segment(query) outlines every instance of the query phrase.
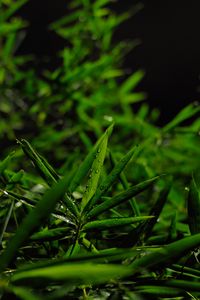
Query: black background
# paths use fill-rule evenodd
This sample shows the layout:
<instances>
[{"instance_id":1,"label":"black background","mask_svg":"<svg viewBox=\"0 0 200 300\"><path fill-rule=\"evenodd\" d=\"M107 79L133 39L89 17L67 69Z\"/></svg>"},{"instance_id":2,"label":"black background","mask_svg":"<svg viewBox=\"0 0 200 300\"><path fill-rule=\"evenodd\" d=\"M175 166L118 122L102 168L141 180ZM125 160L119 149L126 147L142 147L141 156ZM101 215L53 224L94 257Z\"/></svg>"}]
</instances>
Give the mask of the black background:
<instances>
[{"instance_id":1,"label":"black background","mask_svg":"<svg viewBox=\"0 0 200 300\"><path fill-rule=\"evenodd\" d=\"M200 50L200 37L199 33L200 25L200 1L194 0L187 1L173 0L162 1L160 0L143 0L144 8L132 18L118 29L115 35L115 40L134 39L141 39L141 44L128 55L125 62L125 67L134 70L142 67L146 72L146 76L141 85L140 88L148 93L148 102L153 107L159 107L161 110L161 122L166 122L180 110L180 108L191 102L198 100L199 96ZM67 0L31 0L20 10L19 14L24 18L28 20L30 24L26 37L19 49L19 53L34 53L40 58L48 54L52 56L51 64L57 63L54 60L55 52L62 47L65 43L53 33L47 30L48 24L67 13ZM130 9L138 1L124 0L119 0L112 4L112 8L119 13Z\"/></svg>"}]
</instances>

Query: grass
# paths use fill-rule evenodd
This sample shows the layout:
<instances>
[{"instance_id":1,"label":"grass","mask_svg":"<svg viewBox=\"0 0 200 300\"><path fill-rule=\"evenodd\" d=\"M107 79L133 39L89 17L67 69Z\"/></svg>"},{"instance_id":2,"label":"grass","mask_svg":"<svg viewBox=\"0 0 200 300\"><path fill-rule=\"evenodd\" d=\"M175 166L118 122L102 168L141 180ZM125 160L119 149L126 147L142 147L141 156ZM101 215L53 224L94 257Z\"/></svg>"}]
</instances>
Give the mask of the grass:
<instances>
[{"instance_id":1,"label":"grass","mask_svg":"<svg viewBox=\"0 0 200 300\"><path fill-rule=\"evenodd\" d=\"M29 300L36 299L134 299L138 300L153 299L200 299L199 249L200 245L200 204L199 149L200 107L198 103L188 104L162 128L157 125L158 111L152 111L144 100L146 95L138 90L138 85L144 75L144 70L137 70L129 75L123 69L123 59L130 47L130 43L114 44L112 38L115 30L130 14L115 15L109 8L109 0L77 0L69 1L70 14L51 24L50 28L69 44L58 54L62 62L53 70L41 70L42 75L36 73L33 67L34 57L16 56L16 48L27 24L16 16L16 11L27 1L1 0L0 5L0 65L0 89L2 100L0 108L0 134L2 142L0 165L0 273L0 298ZM133 13L141 7L136 5ZM139 109L134 105L140 103Z\"/></svg>"},{"instance_id":2,"label":"grass","mask_svg":"<svg viewBox=\"0 0 200 300\"><path fill-rule=\"evenodd\" d=\"M73 177L69 178L68 171L63 177L26 140L19 141L19 146L28 160L34 164L37 172L15 171L10 170L11 161L16 155L6 157L1 163L1 211L3 228L2 233L2 252L0 258L1 280L1 289L2 297L10 297L14 295L21 299L65 299L63 298L104 299L116 295L125 299L152 297L156 299L186 299L193 298L198 299L200 292L197 250L200 244L199 221L199 184L198 177L194 174L189 188L187 209L183 206L175 220L170 213L169 206L173 205L170 195L173 188L173 179L168 175L161 175L130 185L131 181L127 179L127 168L134 156L136 149L132 149L111 167L112 161L110 154L112 150L107 151L113 125L105 131L77 169ZM140 215L136 215L134 208L131 203L134 196L134 205L139 206ZM121 174L126 180L127 187L123 186Z\"/></svg>"}]
</instances>

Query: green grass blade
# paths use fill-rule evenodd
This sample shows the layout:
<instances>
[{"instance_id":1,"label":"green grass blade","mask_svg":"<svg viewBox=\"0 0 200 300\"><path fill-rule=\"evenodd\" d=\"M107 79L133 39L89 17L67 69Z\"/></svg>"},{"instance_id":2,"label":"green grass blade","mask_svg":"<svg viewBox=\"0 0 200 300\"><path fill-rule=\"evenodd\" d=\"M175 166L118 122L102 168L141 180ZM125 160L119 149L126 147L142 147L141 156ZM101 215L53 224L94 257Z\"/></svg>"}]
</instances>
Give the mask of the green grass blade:
<instances>
[{"instance_id":1,"label":"green grass blade","mask_svg":"<svg viewBox=\"0 0 200 300\"><path fill-rule=\"evenodd\" d=\"M100 230L104 230L110 228L120 227L131 224L144 221L148 219L152 218L152 216L142 216L140 217L130 217L106 219L98 221L95 221L89 222L82 227L82 230L86 231L96 229Z\"/></svg>"},{"instance_id":2,"label":"green grass blade","mask_svg":"<svg viewBox=\"0 0 200 300\"><path fill-rule=\"evenodd\" d=\"M101 264L83 263L79 263L73 264L67 263L58 266L54 266L43 268L37 268L37 269L18 272L13 275L11 279L12 284L20 284L28 286L46 286L46 284L58 282L62 282L74 285L76 283L77 285L88 284L93 284L106 283L108 280L120 278L128 275L131 273L131 269L129 267L125 266L110 264Z\"/></svg>"},{"instance_id":3,"label":"green grass blade","mask_svg":"<svg viewBox=\"0 0 200 300\"><path fill-rule=\"evenodd\" d=\"M191 181L190 186L188 197L188 218L189 226L191 234L200 233L200 196L199 181L198 183L197 178L194 173Z\"/></svg>"},{"instance_id":4,"label":"green grass blade","mask_svg":"<svg viewBox=\"0 0 200 300\"><path fill-rule=\"evenodd\" d=\"M133 268L133 272L136 273L141 270L144 269L154 269L170 265L186 254L191 250L195 249L196 247L200 246L200 234L195 234L195 235L188 237L182 239L172 243L154 252L144 256L141 258L136 260L131 264Z\"/></svg>"},{"instance_id":5,"label":"green grass blade","mask_svg":"<svg viewBox=\"0 0 200 300\"><path fill-rule=\"evenodd\" d=\"M32 293L31 289L28 289L24 287L16 286L8 284L10 285L7 288L7 290L13 293L17 298L14 299L29 300L41 300L45 298L39 296Z\"/></svg>"},{"instance_id":6,"label":"green grass blade","mask_svg":"<svg viewBox=\"0 0 200 300\"><path fill-rule=\"evenodd\" d=\"M26 154L28 158L32 160L42 178L46 181L49 186L51 186L59 179L59 175L56 172L44 158L33 149L29 142L24 139L23 139L19 141L24 152ZM66 194L64 198L63 199L67 207L73 215L77 216L79 213L76 205L71 198L69 194ZM66 180L66 191L68 186L67 183L67 178Z\"/></svg>"},{"instance_id":7,"label":"green grass blade","mask_svg":"<svg viewBox=\"0 0 200 300\"><path fill-rule=\"evenodd\" d=\"M69 233L71 233L71 231L69 227L60 227L53 229L46 229L36 233L31 236L30 239L33 241L40 241L40 242L53 240L57 240L64 237L65 236Z\"/></svg>"},{"instance_id":8,"label":"green grass blade","mask_svg":"<svg viewBox=\"0 0 200 300\"><path fill-rule=\"evenodd\" d=\"M29 1L27 0L19 0L17 1L12 3L12 5L10 5L10 7L4 12L5 13L1 15L1 22L4 21L5 21L10 17L18 10L27 2Z\"/></svg>"},{"instance_id":9,"label":"green grass blade","mask_svg":"<svg viewBox=\"0 0 200 300\"><path fill-rule=\"evenodd\" d=\"M88 214L88 218L93 218L101 214L109 209L114 207L128 200L134 196L135 196L145 190L149 187L154 184L154 182L160 177L158 176L155 177L140 183L134 186L129 188L127 191L123 192L100 204L93 208Z\"/></svg>"},{"instance_id":10,"label":"green grass blade","mask_svg":"<svg viewBox=\"0 0 200 300\"><path fill-rule=\"evenodd\" d=\"M166 125L165 126L163 129L163 132L167 132L173 129L181 123L186 120L192 117L200 111L200 106L195 104L189 104L189 105L183 108L175 117L175 118Z\"/></svg>"},{"instance_id":11,"label":"green grass blade","mask_svg":"<svg viewBox=\"0 0 200 300\"><path fill-rule=\"evenodd\" d=\"M147 238L150 236L153 228L156 223L159 216L167 200L167 198L171 188L171 181L169 181L161 191L155 204L152 208L148 214L155 217L151 219L146 221L145 223L138 227L137 232L137 236L136 241L139 237L141 240L141 236L146 239Z\"/></svg>"},{"instance_id":12,"label":"green grass blade","mask_svg":"<svg viewBox=\"0 0 200 300\"><path fill-rule=\"evenodd\" d=\"M4 172L8 167L9 163L10 165L11 160L13 157L15 153L14 151L12 152L7 156L0 162L0 176L2 176Z\"/></svg>"},{"instance_id":13,"label":"green grass blade","mask_svg":"<svg viewBox=\"0 0 200 300\"><path fill-rule=\"evenodd\" d=\"M112 185L118 177L133 156L133 155L135 151L135 147L134 147L120 160L118 164L116 164L110 173L103 181L99 186L94 196L88 204L88 205L85 210L86 211L93 207L101 197Z\"/></svg>"},{"instance_id":14,"label":"green grass blade","mask_svg":"<svg viewBox=\"0 0 200 300\"><path fill-rule=\"evenodd\" d=\"M0 236L0 245L2 245L2 242L4 234L6 230L12 214L14 206L14 201L12 201L9 209L4 223L3 226Z\"/></svg>"},{"instance_id":15,"label":"green grass blade","mask_svg":"<svg viewBox=\"0 0 200 300\"><path fill-rule=\"evenodd\" d=\"M134 197L130 199L129 202L135 216L140 216L140 211L139 206L138 206L135 198ZM129 184L125 175L123 171L119 174L119 178L124 189L127 190L129 188ZM113 166L117 165L116 164L115 159L112 153L110 153L110 159ZM136 152L136 156L140 150L139 149L141 148L136 148L139 150Z\"/></svg>"},{"instance_id":16,"label":"green grass blade","mask_svg":"<svg viewBox=\"0 0 200 300\"><path fill-rule=\"evenodd\" d=\"M179 296L183 296L185 293L180 289L169 287L161 286L153 285L154 283L154 281L151 285L147 285L145 284L141 286L136 287L136 292L142 296L142 300L143 299L148 299L147 297L155 297L155 299L177 299L183 299L183 298ZM145 298L143 298L144 297L145 295ZM149 298L151 299L153 298ZM158 297L160 298L157 298Z\"/></svg>"},{"instance_id":17,"label":"green grass blade","mask_svg":"<svg viewBox=\"0 0 200 300\"><path fill-rule=\"evenodd\" d=\"M185 266L174 264L173 264L171 268L173 270L180 272L182 274L187 273L185 274L189 274L193 276L198 277L200 278L200 270L198 270L194 268L192 268Z\"/></svg>"},{"instance_id":18,"label":"green grass blade","mask_svg":"<svg viewBox=\"0 0 200 300\"><path fill-rule=\"evenodd\" d=\"M54 178L54 179L58 181L60 178L60 177L53 167L48 163L48 162L41 154L37 153L39 157L43 163L46 168L47 168L50 173Z\"/></svg>"},{"instance_id":19,"label":"green grass blade","mask_svg":"<svg viewBox=\"0 0 200 300\"><path fill-rule=\"evenodd\" d=\"M87 175L97 153L98 148L102 141L108 134L109 137L111 133L113 128L113 123L100 138L89 153L84 160L81 165L77 170L77 171L74 175L69 187L69 191L71 192L75 191L76 187L80 184L83 178Z\"/></svg>"},{"instance_id":20,"label":"green grass blade","mask_svg":"<svg viewBox=\"0 0 200 300\"><path fill-rule=\"evenodd\" d=\"M108 141L108 134L105 134L102 139L98 146L90 171L89 178L87 182L87 184L85 192L83 196L81 204L83 208L85 207L94 195L97 189L98 184L102 169L104 161L106 154L107 147Z\"/></svg>"},{"instance_id":21,"label":"green grass blade","mask_svg":"<svg viewBox=\"0 0 200 300\"><path fill-rule=\"evenodd\" d=\"M29 264L29 263L23 265L19 267L17 272L23 272L29 270L34 270L40 268L45 268L55 266L60 267L58 266L63 265L67 263L73 264L74 263L91 263L89 264L96 263L101 263L117 261L121 261L134 257L138 255L139 251L138 247L136 248L128 248L124 249L114 248L108 248L94 253L82 252L82 253L75 256L70 256L63 257L60 259L57 258L53 260L51 258L50 260L38 261L39 262ZM82 237L80 240L82 244ZM141 247L141 251L143 251L142 249Z\"/></svg>"},{"instance_id":22,"label":"green grass blade","mask_svg":"<svg viewBox=\"0 0 200 300\"><path fill-rule=\"evenodd\" d=\"M31 145L29 142L24 139L21 139L19 142L21 146L23 151L28 158L33 162L42 178L46 181L49 186L56 182L56 179L46 166L44 163L43 159L41 159L41 157L37 152Z\"/></svg>"},{"instance_id":23,"label":"green grass blade","mask_svg":"<svg viewBox=\"0 0 200 300\"><path fill-rule=\"evenodd\" d=\"M139 70L137 71L130 76L128 78L125 82L124 81L120 88L120 92L122 96L125 94L129 93L137 86L144 76L145 74L143 70ZM123 102L123 97L122 100Z\"/></svg>"},{"instance_id":24,"label":"green grass blade","mask_svg":"<svg viewBox=\"0 0 200 300\"><path fill-rule=\"evenodd\" d=\"M11 262L14 258L18 250L29 237L35 231L40 227L54 209L57 203L60 199L64 197L66 190L65 178L63 178L44 194L43 198L38 202L36 206L25 218L17 230L15 235L8 244L2 255L0 257L0 270L3 271Z\"/></svg>"},{"instance_id":25,"label":"green grass blade","mask_svg":"<svg viewBox=\"0 0 200 300\"><path fill-rule=\"evenodd\" d=\"M163 287L168 287L181 289L183 291L200 291L200 282L194 282L186 280L170 279L172 280L146 280L145 282L145 286L151 286L153 285L158 287L156 288ZM140 283L141 285L142 288L142 283Z\"/></svg>"},{"instance_id":26,"label":"green grass blade","mask_svg":"<svg viewBox=\"0 0 200 300\"><path fill-rule=\"evenodd\" d=\"M16 184L19 184L23 177L24 173L23 169L22 171L21 169L20 171L14 174L13 174L8 183L6 187L8 189L13 189Z\"/></svg>"}]
</instances>

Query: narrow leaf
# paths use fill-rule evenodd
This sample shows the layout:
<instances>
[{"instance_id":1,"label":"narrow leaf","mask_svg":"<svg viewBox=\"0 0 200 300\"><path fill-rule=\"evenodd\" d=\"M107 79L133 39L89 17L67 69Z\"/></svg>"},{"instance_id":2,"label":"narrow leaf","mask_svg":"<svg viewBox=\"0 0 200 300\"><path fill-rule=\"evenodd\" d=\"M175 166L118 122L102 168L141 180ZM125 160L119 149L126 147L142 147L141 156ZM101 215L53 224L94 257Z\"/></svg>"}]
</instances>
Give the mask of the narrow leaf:
<instances>
[{"instance_id":1,"label":"narrow leaf","mask_svg":"<svg viewBox=\"0 0 200 300\"><path fill-rule=\"evenodd\" d=\"M139 271L143 269L158 269L163 267L166 265L168 266L176 261L182 257L186 254L191 250L195 249L196 247L200 246L200 234L195 234L195 235L188 237L182 239L165 246L160 249L142 257L142 258L135 260L131 265L133 268L133 273L137 273Z\"/></svg>"},{"instance_id":2,"label":"narrow leaf","mask_svg":"<svg viewBox=\"0 0 200 300\"><path fill-rule=\"evenodd\" d=\"M57 228L48 230L46 229L38 232L32 235L30 238L33 241L44 241L57 240L64 237L65 236L69 233L71 232L70 228L62 227L61 228Z\"/></svg>"},{"instance_id":3,"label":"narrow leaf","mask_svg":"<svg viewBox=\"0 0 200 300\"><path fill-rule=\"evenodd\" d=\"M137 236L136 240L142 236L144 237L142 238L148 238L151 234L153 228L156 223L159 216L166 202L171 186L171 181L169 181L161 191L156 202L152 208L149 213L149 215L154 216L154 218L146 221L146 222L137 228Z\"/></svg>"},{"instance_id":4,"label":"narrow leaf","mask_svg":"<svg viewBox=\"0 0 200 300\"><path fill-rule=\"evenodd\" d=\"M88 214L88 218L93 218L101 214L109 209L114 207L130 199L130 198L135 196L145 190L149 187L154 184L154 182L160 177L158 176L155 177L140 183L134 186L129 188L127 191L123 192L100 204L93 208Z\"/></svg>"},{"instance_id":5,"label":"narrow leaf","mask_svg":"<svg viewBox=\"0 0 200 300\"><path fill-rule=\"evenodd\" d=\"M31 145L29 142L24 139L21 139L19 142L22 148L22 149L27 157L32 160L42 178L47 182L49 186L56 182L56 179L46 166L41 158L41 157L37 152Z\"/></svg>"},{"instance_id":6,"label":"narrow leaf","mask_svg":"<svg viewBox=\"0 0 200 300\"><path fill-rule=\"evenodd\" d=\"M113 123L100 138L89 153L84 160L81 165L77 170L71 182L69 187L69 191L71 192L75 191L76 187L80 184L82 180L87 174L93 162L99 146L106 135L110 136L111 133L113 128Z\"/></svg>"},{"instance_id":7,"label":"narrow leaf","mask_svg":"<svg viewBox=\"0 0 200 300\"><path fill-rule=\"evenodd\" d=\"M190 187L188 197L188 216L189 226L191 234L200 233L200 189L198 188L199 182L198 184L197 179L194 174L193 176L190 185Z\"/></svg>"},{"instance_id":8,"label":"narrow leaf","mask_svg":"<svg viewBox=\"0 0 200 300\"><path fill-rule=\"evenodd\" d=\"M56 182L59 178L59 176L56 172L50 165L41 155L37 153L37 151L33 149L29 142L24 139L23 139L19 141L21 145L24 152L27 156L28 158L32 160L42 178L46 181L49 186L53 186L51 185ZM78 214L78 210L75 203L74 203L69 194L66 194L63 200L64 200L65 203L67 207L73 215L77 216ZM67 183L67 177L66 179L66 191L68 186Z\"/></svg>"},{"instance_id":9,"label":"narrow leaf","mask_svg":"<svg viewBox=\"0 0 200 300\"><path fill-rule=\"evenodd\" d=\"M171 121L163 128L163 132L167 132L173 129L181 123L186 120L192 117L200 111L200 106L198 104L194 103L195 104L190 104L182 109L175 117L172 121Z\"/></svg>"},{"instance_id":10,"label":"narrow leaf","mask_svg":"<svg viewBox=\"0 0 200 300\"><path fill-rule=\"evenodd\" d=\"M125 266L111 264L109 265L102 264L80 263L72 264L68 263L63 265L47 267L40 268L32 270L20 272L14 274L11 279L12 283L19 284L35 286L46 286L47 283L56 282L62 282L70 284L74 283L79 284L93 284L106 283L108 280L115 279L129 275L131 273L131 269L129 267Z\"/></svg>"},{"instance_id":11,"label":"narrow leaf","mask_svg":"<svg viewBox=\"0 0 200 300\"><path fill-rule=\"evenodd\" d=\"M139 217L130 217L106 219L98 221L95 221L89 222L83 226L82 230L88 231L89 230L97 229L100 230L104 230L110 228L120 227L131 224L144 221L148 219L152 218L152 216L143 216Z\"/></svg>"},{"instance_id":12,"label":"narrow leaf","mask_svg":"<svg viewBox=\"0 0 200 300\"><path fill-rule=\"evenodd\" d=\"M99 144L91 167L89 175L89 179L87 182L87 184L85 192L83 196L81 205L82 205L83 209L85 206L91 199L95 193L97 188L103 165L106 154L108 139L108 134L104 134L103 138Z\"/></svg>"},{"instance_id":13,"label":"narrow leaf","mask_svg":"<svg viewBox=\"0 0 200 300\"><path fill-rule=\"evenodd\" d=\"M38 202L36 206L25 218L17 230L15 235L7 245L7 247L3 253L0 257L0 271L4 270L11 262L14 258L18 250L29 237L35 231L41 226L48 217L55 207L57 202L65 195L66 189L65 178L63 178L44 194L43 198Z\"/></svg>"},{"instance_id":14,"label":"narrow leaf","mask_svg":"<svg viewBox=\"0 0 200 300\"><path fill-rule=\"evenodd\" d=\"M118 177L132 157L135 151L135 147L134 147L120 160L118 164L116 164L110 173L103 181L99 186L94 196L88 204L87 210L88 209L89 209L97 203L97 202L101 197L112 185Z\"/></svg>"}]
</instances>

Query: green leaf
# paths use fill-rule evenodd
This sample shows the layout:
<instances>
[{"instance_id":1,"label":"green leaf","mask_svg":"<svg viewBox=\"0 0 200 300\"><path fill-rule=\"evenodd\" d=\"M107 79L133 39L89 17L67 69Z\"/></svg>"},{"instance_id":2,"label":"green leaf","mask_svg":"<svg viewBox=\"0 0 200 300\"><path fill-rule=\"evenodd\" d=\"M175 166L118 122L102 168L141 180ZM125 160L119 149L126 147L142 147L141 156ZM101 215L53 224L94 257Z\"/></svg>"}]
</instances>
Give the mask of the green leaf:
<instances>
[{"instance_id":1,"label":"green leaf","mask_svg":"<svg viewBox=\"0 0 200 300\"><path fill-rule=\"evenodd\" d=\"M102 264L82 263L75 263L73 264L68 263L57 266L53 266L44 268L39 268L32 270L17 272L12 276L11 281L14 284L22 284L28 286L46 286L46 284L58 282L63 282L69 284L78 284L76 285L85 284L94 284L105 283L109 280L114 279L121 278L130 274L131 270L129 267L125 266L111 264L109 265Z\"/></svg>"},{"instance_id":2,"label":"green leaf","mask_svg":"<svg viewBox=\"0 0 200 300\"><path fill-rule=\"evenodd\" d=\"M46 181L49 186L53 186L51 185L56 182L60 177L47 161L39 154L33 148L30 144L29 142L24 139L23 139L18 142L20 143L25 154L26 154L28 158L32 160L42 178ZM63 199L67 207L73 215L77 216L79 214L76 205L71 198L69 194L66 194L64 198ZM67 182L68 182L66 177L66 192L68 187Z\"/></svg>"},{"instance_id":3,"label":"green leaf","mask_svg":"<svg viewBox=\"0 0 200 300\"><path fill-rule=\"evenodd\" d=\"M154 182L160 177L158 176L155 177L140 183L134 186L129 188L127 191L123 192L100 204L93 208L87 215L88 218L93 218L101 214L109 209L114 207L126 201L140 193L145 190L149 187L154 184Z\"/></svg>"},{"instance_id":4,"label":"green leaf","mask_svg":"<svg viewBox=\"0 0 200 300\"><path fill-rule=\"evenodd\" d=\"M199 292L200 290L200 282L194 282L187 280L177 280L179 279L173 280L174 279L170 280L147 280L145 283L145 285L146 287L154 285L155 287L156 285L159 291L159 287L166 287L177 288L183 291L195 291ZM141 287L142 289L142 286Z\"/></svg>"},{"instance_id":5,"label":"green leaf","mask_svg":"<svg viewBox=\"0 0 200 300\"><path fill-rule=\"evenodd\" d=\"M144 221L148 219L153 218L152 216L143 216L139 217L124 217L118 218L106 219L98 221L94 221L86 223L82 228L82 230L88 231L89 230L97 229L100 230L104 230L110 228L120 227L128 225L135 223Z\"/></svg>"},{"instance_id":6,"label":"green leaf","mask_svg":"<svg viewBox=\"0 0 200 300\"><path fill-rule=\"evenodd\" d=\"M101 197L112 185L118 177L132 157L135 151L135 147L129 151L119 162L119 163L115 165L111 172L102 182L99 186L93 198L91 199L86 208L85 211L89 210L92 206L94 206Z\"/></svg>"},{"instance_id":7,"label":"green leaf","mask_svg":"<svg viewBox=\"0 0 200 300\"><path fill-rule=\"evenodd\" d=\"M19 1L12 2L12 6L11 4L8 9L5 11L3 15L1 15L1 22L3 22L4 20L4 22L9 18L21 7L27 2L29 1L27 0L17 0Z\"/></svg>"},{"instance_id":8,"label":"green leaf","mask_svg":"<svg viewBox=\"0 0 200 300\"><path fill-rule=\"evenodd\" d=\"M106 154L107 147L108 141L108 131L107 134L104 135L103 138L99 144L90 170L89 177L89 181L88 179L87 184L85 192L83 195L82 201L81 204L83 208L84 208L91 199L95 193L96 192L103 165Z\"/></svg>"},{"instance_id":9,"label":"green leaf","mask_svg":"<svg viewBox=\"0 0 200 300\"><path fill-rule=\"evenodd\" d=\"M125 94L126 94L132 91L140 82L143 78L145 74L143 70L139 70L137 71L130 76L128 78L121 86L120 88L120 92L122 96ZM122 101L123 103L123 99L122 97Z\"/></svg>"},{"instance_id":10,"label":"green leaf","mask_svg":"<svg viewBox=\"0 0 200 300\"><path fill-rule=\"evenodd\" d=\"M36 150L34 150L30 143L24 139L21 139L19 142L26 156L33 162L42 178L46 181L49 186L56 182L56 179L44 162L44 161L45 160L41 159L41 155L38 154Z\"/></svg>"},{"instance_id":11,"label":"green leaf","mask_svg":"<svg viewBox=\"0 0 200 300\"><path fill-rule=\"evenodd\" d=\"M33 294L30 290L31 289L28 289L24 287L18 287L13 285L9 285L8 287L8 291L9 289L16 297L17 295L17 299L26 300L40 300L44 299L37 295L37 296Z\"/></svg>"},{"instance_id":12,"label":"green leaf","mask_svg":"<svg viewBox=\"0 0 200 300\"><path fill-rule=\"evenodd\" d=\"M195 235L181 239L166 246L162 247L162 248L142 257L142 258L135 260L131 265L133 268L133 273L136 273L144 269L157 269L162 268L166 265L168 266L170 265L182 257L189 252L189 251L194 249L200 245L200 234L195 234Z\"/></svg>"},{"instance_id":13,"label":"green leaf","mask_svg":"<svg viewBox=\"0 0 200 300\"><path fill-rule=\"evenodd\" d=\"M59 227L57 228L48 230L48 229L43 230L34 234L30 237L31 240L36 241L44 241L57 240L64 237L68 234L71 233L71 229L68 227L63 227L59 228Z\"/></svg>"},{"instance_id":14,"label":"green leaf","mask_svg":"<svg viewBox=\"0 0 200 300\"><path fill-rule=\"evenodd\" d=\"M71 182L69 187L69 191L71 192L75 191L76 187L80 184L82 180L87 174L92 164L97 153L98 148L102 141L108 134L109 137L111 133L113 128L113 123L100 138L92 149L86 157L79 168L77 170Z\"/></svg>"},{"instance_id":15,"label":"green leaf","mask_svg":"<svg viewBox=\"0 0 200 300\"><path fill-rule=\"evenodd\" d=\"M4 172L8 167L8 166L10 163L15 153L14 151L7 155L6 158L2 161L0 163L0 176L2 176Z\"/></svg>"},{"instance_id":16,"label":"green leaf","mask_svg":"<svg viewBox=\"0 0 200 300\"><path fill-rule=\"evenodd\" d=\"M194 104L190 104L181 110L175 117L175 118L166 125L165 126L162 130L163 132L167 132L173 129L181 123L186 120L192 117L200 111L200 106L195 103Z\"/></svg>"},{"instance_id":17,"label":"green leaf","mask_svg":"<svg viewBox=\"0 0 200 300\"><path fill-rule=\"evenodd\" d=\"M165 186L161 191L156 202L152 208L149 213L149 215L154 216L154 218L146 221L146 222L137 228L137 238L140 238L140 240L142 235L144 238L148 238L151 234L153 228L156 223L159 216L167 200L167 198L171 188L171 181L168 181L165 185Z\"/></svg>"},{"instance_id":18,"label":"green leaf","mask_svg":"<svg viewBox=\"0 0 200 300\"><path fill-rule=\"evenodd\" d=\"M194 173L191 181L188 197L188 218L189 226L191 234L193 234L200 233L200 194L199 183L195 174Z\"/></svg>"},{"instance_id":19,"label":"green leaf","mask_svg":"<svg viewBox=\"0 0 200 300\"><path fill-rule=\"evenodd\" d=\"M0 271L4 270L11 262L14 258L18 250L29 237L35 231L41 226L48 217L55 207L58 201L63 198L66 191L66 185L65 183L66 179L65 177L57 183L53 185L52 189L47 190L43 197L37 204L35 208L27 215L18 228L14 237L8 242L7 247L4 251L0 258Z\"/></svg>"},{"instance_id":20,"label":"green leaf","mask_svg":"<svg viewBox=\"0 0 200 300\"><path fill-rule=\"evenodd\" d=\"M160 299L164 297L164 299L180 299L180 298L174 298L175 297L179 297L184 295L185 293L180 289L169 287L162 286L160 282L160 286L154 285L153 286L154 282L153 281L151 285L147 285L145 282L144 285L136 287L136 293L146 297L151 296L151 297L154 296L156 300L158 296ZM172 296L173 298L171 298ZM182 297L181 298L182 299L183 299ZM164 285L164 282L163 283Z\"/></svg>"},{"instance_id":21,"label":"green leaf","mask_svg":"<svg viewBox=\"0 0 200 300\"><path fill-rule=\"evenodd\" d=\"M140 212L139 207L137 204L136 199L134 197L129 200L129 204L130 203L132 209L135 216L140 216ZM129 184L126 177L125 173L123 171L122 169L122 171L119 175L119 178L124 189L127 190L129 188ZM114 167L116 164L116 162L113 154L110 151L110 157L111 163ZM139 151L140 147L139 146L137 153L136 151L136 156Z\"/></svg>"}]
</instances>

